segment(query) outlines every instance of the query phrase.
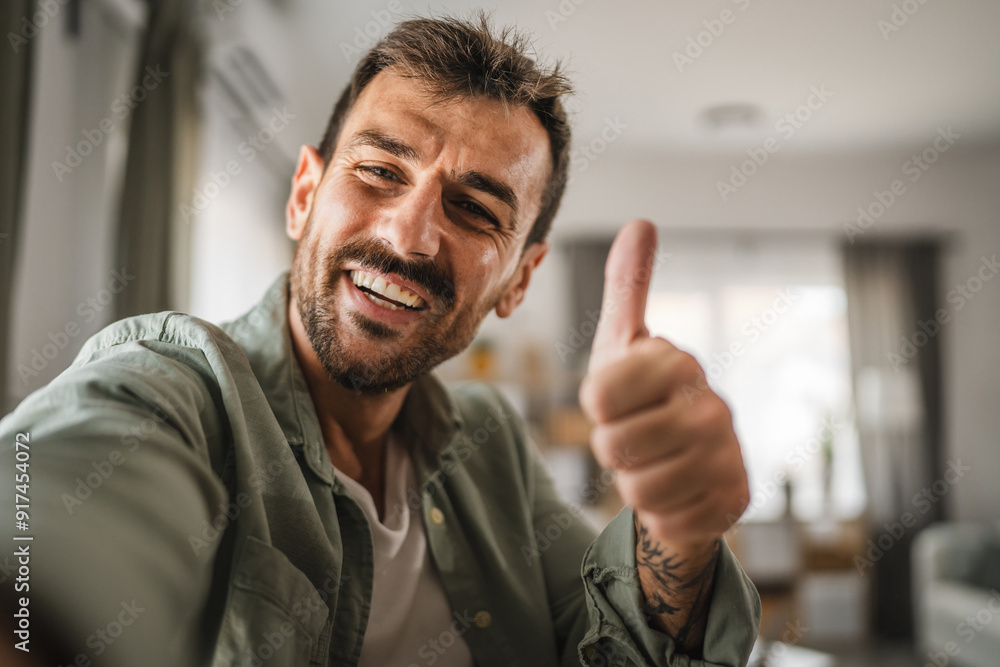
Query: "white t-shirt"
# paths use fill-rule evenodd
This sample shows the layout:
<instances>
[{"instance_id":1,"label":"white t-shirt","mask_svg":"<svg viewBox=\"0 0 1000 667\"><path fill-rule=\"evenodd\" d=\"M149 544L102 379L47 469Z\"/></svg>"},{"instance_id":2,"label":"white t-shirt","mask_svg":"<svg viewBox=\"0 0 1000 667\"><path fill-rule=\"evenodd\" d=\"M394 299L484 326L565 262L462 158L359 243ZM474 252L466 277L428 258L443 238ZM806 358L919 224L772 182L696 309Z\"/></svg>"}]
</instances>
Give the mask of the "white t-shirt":
<instances>
[{"instance_id":1,"label":"white t-shirt","mask_svg":"<svg viewBox=\"0 0 1000 667\"><path fill-rule=\"evenodd\" d=\"M415 473L408 454L394 434L390 433L385 456L385 519L380 521L372 496L361 484L335 469L336 473L368 519L372 534L374 555L374 580L370 613L358 667L420 667L433 664L438 667L473 667L471 651L462 636L469 624L454 613L445 595L442 582L427 549L426 538L419 511L410 511L407 502L408 489L416 489Z\"/></svg>"}]
</instances>

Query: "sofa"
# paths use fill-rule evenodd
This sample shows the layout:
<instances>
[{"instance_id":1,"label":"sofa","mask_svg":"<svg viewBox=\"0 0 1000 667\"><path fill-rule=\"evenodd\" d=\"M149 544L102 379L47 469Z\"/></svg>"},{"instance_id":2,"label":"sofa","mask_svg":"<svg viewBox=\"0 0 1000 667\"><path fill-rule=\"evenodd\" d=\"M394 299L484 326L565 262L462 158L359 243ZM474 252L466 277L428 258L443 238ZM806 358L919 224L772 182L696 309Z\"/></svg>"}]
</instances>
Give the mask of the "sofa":
<instances>
[{"instance_id":1,"label":"sofa","mask_svg":"<svg viewBox=\"0 0 1000 667\"><path fill-rule=\"evenodd\" d=\"M1000 522L988 524L956 523L940 523L929 526L918 534L913 544L912 559L915 643L922 665L970 667L1000 667Z\"/></svg>"}]
</instances>

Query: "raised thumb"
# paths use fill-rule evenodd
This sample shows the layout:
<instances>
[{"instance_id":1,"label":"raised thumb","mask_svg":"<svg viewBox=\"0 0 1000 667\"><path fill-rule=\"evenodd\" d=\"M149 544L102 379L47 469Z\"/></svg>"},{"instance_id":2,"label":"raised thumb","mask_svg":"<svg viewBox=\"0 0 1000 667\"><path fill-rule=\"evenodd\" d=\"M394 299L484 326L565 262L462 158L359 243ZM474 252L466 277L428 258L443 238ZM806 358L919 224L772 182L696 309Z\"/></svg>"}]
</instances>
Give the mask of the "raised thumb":
<instances>
[{"instance_id":1,"label":"raised thumb","mask_svg":"<svg viewBox=\"0 0 1000 667\"><path fill-rule=\"evenodd\" d=\"M648 331L645 325L645 312L648 292L656 255L657 240L656 227L650 222L642 219L632 221L619 231L611 247L605 269L605 278L600 317L595 333L589 367L592 371L614 360L636 340L648 337Z\"/></svg>"}]
</instances>

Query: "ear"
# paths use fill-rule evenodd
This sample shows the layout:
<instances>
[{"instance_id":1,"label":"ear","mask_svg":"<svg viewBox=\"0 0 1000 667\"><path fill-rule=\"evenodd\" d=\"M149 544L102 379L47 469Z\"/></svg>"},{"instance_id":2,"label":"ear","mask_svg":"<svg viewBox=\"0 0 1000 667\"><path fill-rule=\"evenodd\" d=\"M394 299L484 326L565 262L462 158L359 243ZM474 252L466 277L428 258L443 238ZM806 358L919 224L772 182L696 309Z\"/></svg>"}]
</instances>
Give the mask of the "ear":
<instances>
[{"instance_id":1,"label":"ear","mask_svg":"<svg viewBox=\"0 0 1000 667\"><path fill-rule=\"evenodd\" d=\"M526 292L532 274L549 250L549 242L538 242L533 244L525 250L513 277L498 301L495 310L498 317L505 318L512 314L515 309L522 301Z\"/></svg>"},{"instance_id":2,"label":"ear","mask_svg":"<svg viewBox=\"0 0 1000 667\"><path fill-rule=\"evenodd\" d=\"M292 240L299 241L312 208L314 196L322 179L324 168L323 160L316 149L311 146L303 145L301 149L292 182L290 194L286 206L286 233Z\"/></svg>"}]
</instances>

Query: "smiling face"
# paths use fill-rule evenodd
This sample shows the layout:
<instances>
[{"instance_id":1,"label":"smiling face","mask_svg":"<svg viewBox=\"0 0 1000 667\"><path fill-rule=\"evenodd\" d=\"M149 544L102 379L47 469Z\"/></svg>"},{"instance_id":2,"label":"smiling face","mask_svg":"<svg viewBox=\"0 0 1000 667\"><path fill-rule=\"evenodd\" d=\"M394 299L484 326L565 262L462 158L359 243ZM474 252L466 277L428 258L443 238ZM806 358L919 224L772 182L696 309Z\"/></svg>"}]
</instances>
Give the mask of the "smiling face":
<instances>
[{"instance_id":1,"label":"smiling face","mask_svg":"<svg viewBox=\"0 0 1000 667\"><path fill-rule=\"evenodd\" d=\"M385 70L376 75L360 94L341 131L336 150L326 169L315 149L303 146L287 208L287 232L298 243L290 273L291 293L305 332L323 368L341 385L366 393L390 391L404 386L468 346L490 309L505 318L521 302L532 272L547 251L545 242L523 247L538 212L551 164L547 134L534 113L522 107L507 108L488 98L445 102L435 101L416 80Z\"/></svg>"}]
</instances>

